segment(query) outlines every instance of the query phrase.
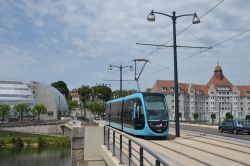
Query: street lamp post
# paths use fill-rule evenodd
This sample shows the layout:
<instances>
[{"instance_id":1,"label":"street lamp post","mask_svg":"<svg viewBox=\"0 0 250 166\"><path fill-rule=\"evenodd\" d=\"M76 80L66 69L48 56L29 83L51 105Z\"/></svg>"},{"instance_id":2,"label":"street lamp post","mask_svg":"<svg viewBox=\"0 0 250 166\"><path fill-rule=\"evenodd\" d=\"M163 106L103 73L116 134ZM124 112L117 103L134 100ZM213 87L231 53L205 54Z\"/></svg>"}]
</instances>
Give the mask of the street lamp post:
<instances>
[{"instance_id":1,"label":"street lamp post","mask_svg":"<svg viewBox=\"0 0 250 166\"><path fill-rule=\"evenodd\" d=\"M176 16L176 12L174 11L173 10L172 16L164 13L158 12L156 12L152 10L148 16L147 19L149 21L155 21L155 15L153 14L158 14L166 16L171 18L173 22L173 43L174 61L174 85L175 103L175 123L176 137L180 137L180 133L179 120L178 116L179 114L179 107L178 90L178 78L177 61L177 54L176 29L176 19L180 17L187 16L193 16L193 24L196 24L200 23L200 19L198 17L196 13L192 14L188 14L180 15Z\"/></svg>"},{"instance_id":2,"label":"street lamp post","mask_svg":"<svg viewBox=\"0 0 250 166\"><path fill-rule=\"evenodd\" d=\"M219 100L219 126L221 123L221 102Z\"/></svg>"},{"instance_id":3,"label":"street lamp post","mask_svg":"<svg viewBox=\"0 0 250 166\"><path fill-rule=\"evenodd\" d=\"M119 68L120 72L120 97L122 97L122 69L125 68L130 68L131 72L133 70L132 66L127 66L119 65L121 66L110 65L108 69L108 70L112 70L112 67Z\"/></svg>"}]
</instances>

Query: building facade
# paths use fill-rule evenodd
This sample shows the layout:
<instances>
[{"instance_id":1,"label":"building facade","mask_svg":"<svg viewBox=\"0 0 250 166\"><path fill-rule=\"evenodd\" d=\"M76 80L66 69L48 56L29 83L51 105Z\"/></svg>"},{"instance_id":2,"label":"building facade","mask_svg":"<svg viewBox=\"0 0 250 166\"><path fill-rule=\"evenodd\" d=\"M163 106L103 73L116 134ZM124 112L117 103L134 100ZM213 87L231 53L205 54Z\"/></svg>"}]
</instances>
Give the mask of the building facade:
<instances>
[{"instance_id":1,"label":"building facade","mask_svg":"<svg viewBox=\"0 0 250 166\"><path fill-rule=\"evenodd\" d=\"M49 85L43 83L35 82L30 82L32 83L28 83L28 86L31 90L33 94L34 98L36 104L43 104L46 106L47 110L48 111L46 115L41 115L40 118L44 120L53 120L57 119L62 115L68 110L68 106L64 95L60 93L57 89Z\"/></svg>"},{"instance_id":2,"label":"building facade","mask_svg":"<svg viewBox=\"0 0 250 166\"><path fill-rule=\"evenodd\" d=\"M196 112L198 115L198 120L205 121L212 121L211 116L212 113L215 113L216 117L215 121L219 122L219 119L222 120L225 118L227 113L230 113L234 118L239 119L244 119L246 115L250 114L250 86L240 86L234 85L224 76L220 65L218 63L214 70L214 74L211 78L206 85L193 84L189 83L178 83L179 99L179 110L181 113L181 119L186 120L192 120L195 118L193 116ZM167 102L169 111L170 119L174 120L175 116L175 111L174 84L174 80L157 80L150 91L155 92L159 92L164 93L167 97Z\"/></svg>"},{"instance_id":3,"label":"building facade","mask_svg":"<svg viewBox=\"0 0 250 166\"><path fill-rule=\"evenodd\" d=\"M33 106L35 103L33 95L31 91L28 87L27 85L22 82L18 81L2 81L4 80L0 81L0 104L7 104L11 106L12 107L17 104L24 103L28 104L29 106Z\"/></svg>"},{"instance_id":4,"label":"building facade","mask_svg":"<svg viewBox=\"0 0 250 166\"><path fill-rule=\"evenodd\" d=\"M14 106L18 104L24 103L28 104L31 108L36 104L44 104L47 109L47 114L42 115L41 114L40 119L47 120L54 120L58 118L58 116L63 115L68 109L68 105L67 105L65 97L58 90L53 87L52 86L41 83L36 82L32 82L27 84L20 81L6 81L0 80L0 104L6 104L10 105L11 109L10 118L16 118L19 116L13 109ZM29 111L28 115L25 111L24 116L28 116L32 115Z\"/></svg>"},{"instance_id":5,"label":"building facade","mask_svg":"<svg viewBox=\"0 0 250 166\"><path fill-rule=\"evenodd\" d=\"M80 104L80 95L78 91L78 89L73 89L70 93L72 100L73 101L78 102L76 103Z\"/></svg>"}]
</instances>

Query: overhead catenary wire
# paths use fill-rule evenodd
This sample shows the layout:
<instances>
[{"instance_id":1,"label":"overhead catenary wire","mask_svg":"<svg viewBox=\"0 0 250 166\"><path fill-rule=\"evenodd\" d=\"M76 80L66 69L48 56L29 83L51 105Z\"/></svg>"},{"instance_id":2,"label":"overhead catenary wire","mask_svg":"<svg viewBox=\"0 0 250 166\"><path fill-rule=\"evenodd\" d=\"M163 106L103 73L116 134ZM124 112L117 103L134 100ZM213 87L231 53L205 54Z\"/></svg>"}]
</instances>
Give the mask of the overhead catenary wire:
<instances>
[{"instance_id":1,"label":"overhead catenary wire","mask_svg":"<svg viewBox=\"0 0 250 166\"><path fill-rule=\"evenodd\" d=\"M201 42L207 45L208 47L208 44L200 39L188 30L188 28L189 28L194 24L190 24L181 31L175 35L177 36L181 34L185 31L189 32L190 33L197 39ZM177 62L180 63L201 53L207 51L211 49L213 47L211 47L208 49L196 52L185 58ZM223 0L222 0L219 2L211 8L204 13L204 14L200 16L200 19L204 17L213 10L225 1ZM159 47L157 48L152 51L147 55L143 58L147 58L152 55L156 53L161 49L163 49ZM148 77L153 75L166 69L170 67L172 65L169 65L161 69L146 76L144 77ZM172 38L170 39L165 43L168 44L171 40L172 42ZM146 38L148 37L152 34L148 35L144 38ZM169 25L168 23L168 26L172 24L171 22ZM212 4L214 2L213 0ZM166 47L165 48L166 50Z\"/></svg>"},{"instance_id":2,"label":"overhead catenary wire","mask_svg":"<svg viewBox=\"0 0 250 166\"><path fill-rule=\"evenodd\" d=\"M189 32L194 38L195 38L206 45L209 46L209 44L198 37L192 32L187 29L184 28L186 27L184 27L181 25L177 23L175 24L179 26L184 29L186 30L185 31Z\"/></svg>"},{"instance_id":3,"label":"overhead catenary wire","mask_svg":"<svg viewBox=\"0 0 250 166\"><path fill-rule=\"evenodd\" d=\"M219 2L211 8L204 13L204 14L200 16L200 19L204 17L213 10L221 4L224 0L222 0ZM192 23L186 27L182 30L176 34L176 37L181 34L185 31L187 31L187 29L191 27L193 24ZM172 38L171 38L164 44L167 44L172 41ZM149 56L154 54L154 51L152 51L153 53L146 56L145 58ZM157 47L156 49L158 49Z\"/></svg>"},{"instance_id":4,"label":"overhead catenary wire","mask_svg":"<svg viewBox=\"0 0 250 166\"><path fill-rule=\"evenodd\" d=\"M216 43L217 44L212 45L213 48L218 46L233 39L246 33L250 31L250 29L248 29L244 31L237 34L226 39Z\"/></svg>"},{"instance_id":5,"label":"overhead catenary wire","mask_svg":"<svg viewBox=\"0 0 250 166\"><path fill-rule=\"evenodd\" d=\"M250 32L250 29L249 29L247 30L246 30L230 37L226 39L216 43L211 46L211 48L214 48L233 39L244 34L248 32ZM180 60L177 62L179 63L183 62L197 55L199 55L199 54L207 51L211 49L206 49L204 50L199 50L199 51L192 54L191 55ZM144 78L147 77L149 77L158 73L172 66L174 64L170 64L168 65L163 68L161 68L161 69L154 72L148 75L144 76Z\"/></svg>"},{"instance_id":6,"label":"overhead catenary wire","mask_svg":"<svg viewBox=\"0 0 250 166\"><path fill-rule=\"evenodd\" d=\"M221 0L221 1L207 11L201 16L199 17L201 18L205 16L221 4L224 0ZM165 48L161 48L159 47L157 48L152 51L147 55L143 58L147 58L150 57L150 56L155 54L156 53L161 49L167 49ZM188 28L192 26L192 24L191 24L184 29L178 33L177 32L177 36L184 32L185 30L186 32ZM148 35L140 40L140 41L145 39L152 35L152 33ZM194 56L196 56L192 54L190 57L190 58ZM173 39L171 39L166 43L168 43ZM166 26L169 26L173 23L171 23ZM167 28L165 27L161 29ZM160 69L163 70L165 69ZM128 83L130 84L129 81Z\"/></svg>"}]
</instances>

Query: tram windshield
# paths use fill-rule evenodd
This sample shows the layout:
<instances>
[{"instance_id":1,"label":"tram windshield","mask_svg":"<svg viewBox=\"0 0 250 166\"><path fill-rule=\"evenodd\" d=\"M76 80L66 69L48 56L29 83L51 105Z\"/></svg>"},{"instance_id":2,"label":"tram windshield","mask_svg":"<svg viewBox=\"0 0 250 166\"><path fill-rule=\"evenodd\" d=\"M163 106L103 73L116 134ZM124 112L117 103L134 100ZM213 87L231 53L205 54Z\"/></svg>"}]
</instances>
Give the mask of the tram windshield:
<instances>
[{"instance_id":1,"label":"tram windshield","mask_svg":"<svg viewBox=\"0 0 250 166\"><path fill-rule=\"evenodd\" d=\"M150 120L167 120L167 112L165 103L165 99L164 96L159 96L154 95L150 96L144 96L145 104L147 115L147 119Z\"/></svg>"}]
</instances>

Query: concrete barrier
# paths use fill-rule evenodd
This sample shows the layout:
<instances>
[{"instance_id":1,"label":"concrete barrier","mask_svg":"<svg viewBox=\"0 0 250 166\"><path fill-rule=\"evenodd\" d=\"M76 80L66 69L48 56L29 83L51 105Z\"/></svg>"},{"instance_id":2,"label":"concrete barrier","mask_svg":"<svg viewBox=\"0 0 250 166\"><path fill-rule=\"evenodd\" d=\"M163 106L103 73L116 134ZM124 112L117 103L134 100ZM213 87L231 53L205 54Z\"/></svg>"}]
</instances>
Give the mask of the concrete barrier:
<instances>
[{"instance_id":1,"label":"concrete barrier","mask_svg":"<svg viewBox=\"0 0 250 166\"><path fill-rule=\"evenodd\" d=\"M71 162L72 166L106 166L106 164L103 157L101 146L103 145L104 135L104 131L103 127L99 127L98 124L91 124L89 125L77 127L73 127L72 132L71 154Z\"/></svg>"}]
</instances>

